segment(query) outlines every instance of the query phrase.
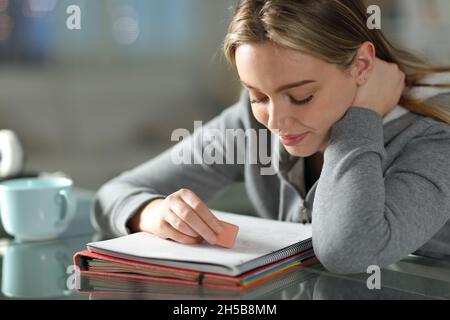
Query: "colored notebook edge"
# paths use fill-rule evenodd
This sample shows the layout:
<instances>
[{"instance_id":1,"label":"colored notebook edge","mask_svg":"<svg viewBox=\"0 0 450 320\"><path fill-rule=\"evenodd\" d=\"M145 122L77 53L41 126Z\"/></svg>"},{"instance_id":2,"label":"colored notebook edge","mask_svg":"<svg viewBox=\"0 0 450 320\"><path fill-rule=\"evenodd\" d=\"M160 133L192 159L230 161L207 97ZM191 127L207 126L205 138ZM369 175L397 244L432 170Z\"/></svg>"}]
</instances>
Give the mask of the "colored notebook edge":
<instances>
[{"instance_id":1,"label":"colored notebook edge","mask_svg":"<svg viewBox=\"0 0 450 320\"><path fill-rule=\"evenodd\" d=\"M206 272L195 271L187 269L177 268L139 262L113 257L92 252L88 250L77 252L74 256L74 263L79 269L81 275L92 275L112 277L141 281L153 281L171 283L182 283L192 285L199 285L230 289L232 288L243 289L265 281L276 275L288 270L296 266L301 265L307 261L314 262L315 256L312 248L303 252L283 259L249 271L237 276L224 275ZM87 259L98 259L114 263L119 263L134 266L138 265L166 271L173 271L197 276L197 280L195 281L164 277L164 278L145 275L133 274L126 274L103 272L95 272L87 270ZM220 280L224 280L225 284L220 284Z\"/></svg>"}]
</instances>

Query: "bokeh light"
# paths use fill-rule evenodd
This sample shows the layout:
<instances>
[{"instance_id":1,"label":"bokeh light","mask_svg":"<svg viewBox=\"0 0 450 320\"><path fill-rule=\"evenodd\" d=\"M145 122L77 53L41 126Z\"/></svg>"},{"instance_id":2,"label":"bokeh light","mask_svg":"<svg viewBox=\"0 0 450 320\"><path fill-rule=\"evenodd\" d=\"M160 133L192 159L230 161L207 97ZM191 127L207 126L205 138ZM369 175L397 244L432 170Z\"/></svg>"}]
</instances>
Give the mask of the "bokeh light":
<instances>
[{"instance_id":1,"label":"bokeh light","mask_svg":"<svg viewBox=\"0 0 450 320\"><path fill-rule=\"evenodd\" d=\"M136 10L130 6L119 6L113 10L112 15L112 31L113 37L116 43L123 45L130 45L134 43L138 38L140 33L139 22Z\"/></svg>"},{"instance_id":2,"label":"bokeh light","mask_svg":"<svg viewBox=\"0 0 450 320\"><path fill-rule=\"evenodd\" d=\"M40 17L54 10L57 2L56 0L27 0L23 7L23 12L25 16L34 17Z\"/></svg>"}]
</instances>

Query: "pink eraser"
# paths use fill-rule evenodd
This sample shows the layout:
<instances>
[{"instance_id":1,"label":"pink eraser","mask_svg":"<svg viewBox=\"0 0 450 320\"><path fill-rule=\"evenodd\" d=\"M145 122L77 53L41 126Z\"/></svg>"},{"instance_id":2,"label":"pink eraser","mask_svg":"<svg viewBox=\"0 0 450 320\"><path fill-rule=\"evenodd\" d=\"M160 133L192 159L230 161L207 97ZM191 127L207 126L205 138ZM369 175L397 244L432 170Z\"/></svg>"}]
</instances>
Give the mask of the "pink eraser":
<instances>
[{"instance_id":1,"label":"pink eraser","mask_svg":"<svg viewBox=\"0 0 450 320\"><path fill-rule=\"evenodd\" d=\"M220 221L224 230L222 233L217 236L217 240L216 245L225 247L230 249L234 247L235 241L238 233L239 227L235 225L222 221Z\"/></svg>"}]
</instances>

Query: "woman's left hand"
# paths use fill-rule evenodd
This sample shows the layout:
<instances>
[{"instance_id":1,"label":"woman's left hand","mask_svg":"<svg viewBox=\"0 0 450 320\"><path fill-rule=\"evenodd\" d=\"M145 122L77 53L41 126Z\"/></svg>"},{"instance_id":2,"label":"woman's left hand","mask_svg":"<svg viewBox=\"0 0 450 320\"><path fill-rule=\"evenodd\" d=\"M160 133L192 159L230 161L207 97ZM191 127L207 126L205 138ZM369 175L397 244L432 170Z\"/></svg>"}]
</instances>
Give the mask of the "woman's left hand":
<instances>
[{"instance_id":1,"label":"woman's left hand","mask_svg":"<svg viewBox=\"0 0 450 320\"><path fill-rule=\"evenodd\" d=\"M394 109L398 104L405 88L405 75L399 68L397 64L386 62L380 59L376 58L375 65L366 82L358 88L358 92L352 105L355 106L369 109L375 111L382 117Z\"/></svg>"}]
</instances>

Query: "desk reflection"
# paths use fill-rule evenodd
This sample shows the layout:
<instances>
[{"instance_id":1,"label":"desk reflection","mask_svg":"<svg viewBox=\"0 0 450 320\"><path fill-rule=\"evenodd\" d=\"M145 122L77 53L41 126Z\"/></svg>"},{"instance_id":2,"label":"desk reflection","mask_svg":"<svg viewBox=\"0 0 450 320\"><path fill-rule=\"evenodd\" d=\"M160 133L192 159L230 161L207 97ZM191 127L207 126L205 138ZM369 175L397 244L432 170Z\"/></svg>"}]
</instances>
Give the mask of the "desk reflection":
<instances>
[{"instance_id":1,"label":"desk reflection","mask_svg":"<svg viewBox=\"0 0 450 320\"><path fill-rule=\"evenodd\" d=\"M220 289L204 286L168 283L157 281L148 281L125 279L94 275L79 274L77 280L77 287L80 293L88 294L90 299L160 299L169 300L173 299L190 300L207 300L211 299L230 300L241 300L264 299L274 300L299 299L310 299L312 296L312 291L314 287L314 279L318 274L307 270L311 268L318 268L320 264L313 266L306 267L300 266L283 274L249 288L241 290Z\"/></svg>"},{"instance_id":2,"label":"desk reflection","mask_svg":"<svg viewBox=\"0 0 450 320\"><path fill-rule=\"evenodd\" d=\"M321 275L316 280L313 296L313 300L413 300L434 299L420 294L391 288L382 286L380 289L368 289L366 283L361 281L351 280L329 275Z\"/></svg>"},{"instance_id":3,"label":"desk reflection","mask_svg":"<svg viewBox=\"0 0 450 320\"><path fill-rule=\"evenodd\" d=\"M266 283L241 291L220 290L206 287L189 285L177 285L158 282L149 282L111 279L110 277L79 275L78 282L80 292L88 294L90 299L180 299L185 300L198 299L249 300L254 299L281 300L405 300L444 299L450 298L450 283L448 282L404 273L387 269L382 269L382 282L381 289L368 289L366 282L369 274L362 274L343 276L330 273L319 263L313 266L301 267L279 276Z\"/></svg>"},{"instance_id":4,"label":"desk reflection","mask_svg":"<svg viewBox=\"0 0 450 320\"><path fill-rule=\"evenodd\" d=\"M66 298L76 292L72 289L69 289L67 285L68 274L67 270L73 263L72 257L74 252L84 247L87 242L91 241L92 235L87 236L49 241L21 243L13 241L6 245L4 249L2 263L2 273L1 290L3 295L9 298L44 299L47 298Z\"/></svg>"}]
</instances>

